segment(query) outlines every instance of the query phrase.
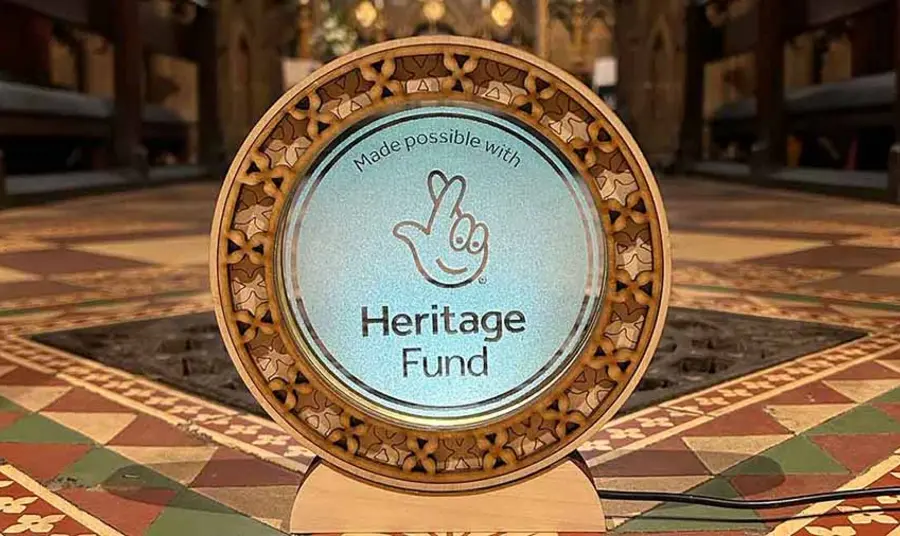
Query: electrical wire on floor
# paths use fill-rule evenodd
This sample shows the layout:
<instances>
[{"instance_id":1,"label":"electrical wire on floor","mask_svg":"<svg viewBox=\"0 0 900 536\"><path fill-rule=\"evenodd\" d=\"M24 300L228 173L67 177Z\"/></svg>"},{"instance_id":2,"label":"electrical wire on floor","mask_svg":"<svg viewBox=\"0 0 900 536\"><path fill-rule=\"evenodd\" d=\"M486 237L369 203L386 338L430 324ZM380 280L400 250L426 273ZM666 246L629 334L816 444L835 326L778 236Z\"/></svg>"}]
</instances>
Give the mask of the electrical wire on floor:
<instances>
[{"instance_id":1,"label":"electrical wire on floor","mask_svg":"<svg viewBox=\"0 0 900 536\"><path fill-rule=\"evenodd\" d=\"M889 495L900 495L900 487L896 486L864 489L857 489L836 491L771 499L732 499L684 493L678 493L643 491L598 490L598 494L601 499L662 502L681 503L731 509L756 510L770 509L833 501L841 501L849 499L884 496Z\"/></svg>"}]
</instances>

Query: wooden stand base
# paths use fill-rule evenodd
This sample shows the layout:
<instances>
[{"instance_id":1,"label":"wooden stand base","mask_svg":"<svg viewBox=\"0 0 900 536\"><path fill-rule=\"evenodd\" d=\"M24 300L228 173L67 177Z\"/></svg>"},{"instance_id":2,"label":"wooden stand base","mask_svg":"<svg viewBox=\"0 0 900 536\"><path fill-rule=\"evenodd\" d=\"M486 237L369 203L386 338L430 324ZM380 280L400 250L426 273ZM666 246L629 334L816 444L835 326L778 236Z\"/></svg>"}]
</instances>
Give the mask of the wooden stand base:
<instances>
[{"instance_id":1,"label":"wooden stand base","mask_svg":"<svg viewBox=\"0 0 900 536\"><path fill-rule=\"evenodd\" d=\"M414 495L387 490L352 479L321 463L315 463L303 482L294 503L290 523L290 532L296 534L322 533L469 532L605 532L606 526L600 502L591 479L574 460L568 459L555 468L524 482L493 491L467 495L446 496Z\"/></svg>"}]
</instances>

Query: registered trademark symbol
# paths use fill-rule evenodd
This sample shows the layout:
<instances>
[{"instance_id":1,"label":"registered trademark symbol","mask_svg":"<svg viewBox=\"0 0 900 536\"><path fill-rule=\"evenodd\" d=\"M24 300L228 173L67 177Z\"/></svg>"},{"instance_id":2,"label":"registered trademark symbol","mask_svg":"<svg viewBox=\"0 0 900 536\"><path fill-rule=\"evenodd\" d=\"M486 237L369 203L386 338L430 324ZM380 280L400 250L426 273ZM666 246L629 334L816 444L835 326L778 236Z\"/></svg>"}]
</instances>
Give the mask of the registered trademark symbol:
<instances>
[{"instance_id":1,"label":"registered trademark symbol","mask_svg":"<svg viewBox=\"0 0 900 536\"><path fill-rule=\"evenodd\" d=\"M487 280L488 279L484 276L482 276L478 278L478 283L484 285L482 284L486 284Z\"/></svg>"}]
</instances>

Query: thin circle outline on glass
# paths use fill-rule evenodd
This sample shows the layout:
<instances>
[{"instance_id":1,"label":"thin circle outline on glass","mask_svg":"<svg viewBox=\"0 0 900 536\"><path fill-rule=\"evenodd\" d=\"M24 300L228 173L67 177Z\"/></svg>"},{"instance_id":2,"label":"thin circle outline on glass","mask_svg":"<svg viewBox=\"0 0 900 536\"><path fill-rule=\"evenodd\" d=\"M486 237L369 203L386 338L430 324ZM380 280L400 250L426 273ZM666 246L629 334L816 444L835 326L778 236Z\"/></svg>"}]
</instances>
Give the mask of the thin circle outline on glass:
<instances>
[{"instance_id":1,"label":"thin circle outline on glass","mask_svg":"<svg viewBox=\"0 0 900 536\"><path fill-rule=\"evenodd\" d=\"M605 277L605 241L599 229L600 224L587 187L578 174L554 148L524 124L495 110L491 111L463 102L441 102L389 108L359 121L336 137L311 166L311 172L293 198L288 199L288 208L279 227L283 232L294 211L299 210L292 228L280 235L278 253L288 249L292 252L281 256L279 277L288 297L286 308L294 312L292 326L313 356L317 356L327 365L318 369L351 401L375 411L384 409L377 400L395 405L384 410L383 417L423 428L469 428L501 419L508 412L552 386L554 379L567 369L581 350L596 318L602 297ZM470 121L517 137L547 163L574 204L574 210L584 244L586 270L583 281L576 279L574 286L577 290L577 316L570 326L566 325L562 342L551 352L548 360L520 383L486 398L455 405L434 405L406 400L381 392L345 366L340 352L331 351L308 311L297 279L292 280L293 285L285 282L286 274L296 263L296 250L289 247L297 240L295 230L301 228L310 203L326 176L371 134L384 135L393 127L413 123L419 119ZM444 174L425 164L427 171L428 197L433 217L436 210L444 210L446 218L457 221L445 223L444 228L452 229L460 219L465 180L459 176L451 204L442 208L437 200L453 186ZM473 411L462 416L416 415L415 410ZM346 227L354 232L363 225L371 225L371 218L346 222ZM411 178L411 189L419 191L421 182L415 173ZM399 269L405 271L408 250L400 251L402 265ZM354 207L348 205L341 194L341 208L352 214ZM396 230L402 221L384 228L396 237ZM362 196L367 203L379 194L377 189L369 195ZM345 235L330 241L345 244L349 236ZM530 355L532 348L518 349L517 354ZM297 268L297 274L323 271ZM343 267L336 266L325 271L331 275ZM329 294L327 308L333 309L333 296ZM316 256L317 248L306 248L310 256ZM453 289L459 286L435 285L443 289ZM406 214L405 207L395 213ZM328 240L318 248L326 247Z\"/></svg>"}]
</instances>

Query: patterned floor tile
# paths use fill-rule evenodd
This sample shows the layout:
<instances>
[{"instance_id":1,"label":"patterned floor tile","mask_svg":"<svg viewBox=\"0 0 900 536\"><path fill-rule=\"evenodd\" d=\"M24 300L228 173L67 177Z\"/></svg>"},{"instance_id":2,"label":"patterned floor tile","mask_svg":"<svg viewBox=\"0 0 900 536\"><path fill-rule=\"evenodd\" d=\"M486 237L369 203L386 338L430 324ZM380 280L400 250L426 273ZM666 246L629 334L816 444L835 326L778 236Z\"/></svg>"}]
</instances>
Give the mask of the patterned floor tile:
<instances>
[{"instance_id":1,"label":"patterned floor tile","mask_svg":"<svg viewBox=\"0 0 900 536\"><path fill-rule=\"evenodd\" d=\"M893 403L873 403L872 405L879 410L885 414L891 417L895 422L900 422L900 402L895 402Z\"/></svg>"},{"instance_id":2,"label":"patterned floor tile","mask_svg":"<svg viewBox=\"0 0 900 536\"><path fill-rule=\"evenodd\" d=\"M686 476L709 475L708 470L698 456L679 438L672 438L655 444L650 448L640 450L628 453L609 462L593 467L593 474L602 477L653 476Z\"/></svg>"},{"instance_id":3,"label":"patterned floor tile","mask_svg":"<svg viewBox=\"0 0 900 536\"><path fill-rule=\"evenodd\" d=\"M45 275L104 270L133 268L146 265L132 260L106 255L62 249L50 250L0 254L0 266L35 274Z\"/></svg>"},{"instance_id":4,"label":"patterned floor tile","mask_svg":"<svg viewBox=\"0 0 900 536\"><path fill-rule=\"evenodd\" d=\"M847 474L847 469L814 444L806 437L799 436L793 438L767 450L758 455L727 470L724 474L731 476L744 475L816 474Z\"/></svg>"},{"instance_id":5,"label":"patterned floor tile","mask_svg":"<svg viewBox=\"0 0 900 536\"><path fill-rule=\"evenodd\" d=\"M86 243L69 246L73 250L95 254L110 255L120 258L152 264L171 265L186 265L190 264L207 265L209 258L209 234L195 235L149 239L132 239L114 242L109 241ZM0 264L4 263L0 256Z\"/></svg>"},{"instance_id":6,"label":"patterned floor tile","mask_svg":"<svg viewBox=\"0 0 900 536\"><path fill-rule=\"evenodd\" d=\"M885 248L833 245L828 245L795 252L766 256L759 256L753 263L789 267L796 267L819 268L827 267L848 270L863 270L872 267L900 261L900 250L893 248Z\"/></svg>"},{"instance_id":7,"label":"patterned floor tile","mask_svg":"<svg viewBox=\"0 0 900 536\"><path fill-rule=\"evenodd\" d=\"M638 532L707 531L711 534L731 529L759 532L765 528L760 516L753 511L742 511L691 505L673 504L659 506L640 517L629 521L617 528L617 532L627 533ZM730 498L740 497L739 493L724 479L714 479L689 491L694 494Z\"/></svg>"},{"instance_id":8,"label":"patterned floor tile","mask_svg":"<svg viewBox=\"0 0 900 536\"><path fill-rule=\"evenodd\" d=\"M228 449L221 449L216 452L197 477L193 480L191 487L201 488L220 487L234 487L262 485L298 486L302 476L296 473L284 469L274 464L240 452Z\"/></svg>"},{"instance_id":9,"label":"patterned floor tile","mask_svg":"<svg viewBox=\"0 0 900 536\"><path fill-rule=\"evenodd\" d=\"M696 437L692 435L688 437L682 439L699 458L709 470L711 474L720 474L734 465L760 453L793 437L791 434L781 435L720 436L708 437Z\"/></svg>"},{"instance_id":10,"label":"patterned floor tile","mask_svg":"<svg viewBox=\"0 0 900 536\"><path fill-rule=\"evenodd\" d=\"M108 449L101 447L95 447L79 460L66 468L61 474L59 478L74 482L78 487L89 488L99 486L105 489L114 490L118 489L159 488L180 490L182 486L151 469L138 464Z\"/></svg>"},{"instance_id":11,"label":"patterned floor tile","mask_svg":"<svg viewBox=\"0 0 900 536\"><path fill-rule=\"evenodd\" d=\"M794 389L788 390L777 394L766 400L766 406L779 405L802 405L825 404L853 404L852 400L832 389L821 382L816 382Z\"/></svg>"},{"instance_id":12,"label":"patterned floor tile","mask_svg":"<svg viewBox=\"0 0 900 536\"><path fill-rule=\"evenodd\" d=\"M0 443L0 458L5 448L29 470L40 473L24 449L44 450L56 461L40 475L51 478L62 466L68 493L128 533L172 534L268 534L272 529L245 516L254 516L276 525L284 505L312 455L274 426L107 368L84 364L21 339L29 333L209 310L208 293L183 294L206 286L206 247L180 248L191 261L170 257L163 235L204 242L214 187L168 189L101 197L64 204L66 220L4 222L0 212L0 232L16 238L21 247L0 250L0 369L5 355L15 363L61 374L53 385L27 374L0 380L14 402L0 398L0 432L15 430L30 408L56 414L137 413L141 416L112 439L110 448L93 448L87 443ZM883 364L890 349L900 347L900 292L887 268L900 260L880 251L897 247L887 239L900 212L890 207L693 181L666 186L676 236L674 304L724 311L861 327L872 335L843 347L768 370L645 412L618 418L585 447L600 486L681 491L695 487L712 494L777 494L830 489L850 479L859 466L884 454L865 451L850 459L844 437L884 446L890 433L844 435L826 434L791 439L753 455L772 441L822 426L841 426L840 415L865 402L887 419L896 419L900 386L893 383L900 368ZM645 531L631 519L617 518L630 533L689 534L744 536L767 529L756 515L744 525L720 511L694 511L706 519L651 520ZM2 268L40 275L38 271L2 262L37 237L57 253L80 255L50 281L3 282ZM607 504L608 511L623 515L642 512L654 504ZM59 394L40 389L70 386L70 382L90 386L101 398L80 388ZM161 486L160 496L124 497L142 486ZM134 509L139 522L129 527L117 513ZM114 259L117 265L99 269L90 256ZM198 485L208 497L182 490L186 483ZM70 426L90 432L82 416ZM729 477L712 479L711 470L729 472ZM655 510L652 517L676 508L666 505ZM752 474L741 474L751 462L758 464ZM176 191L182 208L171 210ZM109 433L89 432L101 442ZM822 251L837 253L830 263ZM701 224L683 226L690 217ZM130 269L118 263L135 261ZM838 239L844 246L826 245Z\"/></svg>"},{"instance_id":13,"label":"patterned floor tile","mask_svg":"<svg viewBox=\"0 0 900 536\"><path fill-rule=\"evenodd\" d=\"M61 536L76 535L121 536L121 533L95 517L79 509L61 497L42 486L27 475L9 464L0 465L0 489L9 503L0 508L0 531L4 534L52 534Z\"/></svg>"},{"instance_id":14,"label":"patterned floor tile","mask_svg":"<svg viewBox=\"0 0 900 536\"><path fill-rule=\"evenodd\" d=\"M0 442L25 443L58 443L91 444L91 439L75 431L69 429L45 417L35 414L27 414L18 419L11 425L0 430Z\"/></svg>"},{"instance_id":15,"label":"patterned floor tile","mask_svg":"<svg viewBox=\"0 0 900 536\"><path fill-rule=\"evenodd\" d=\"M830 291L842 292L851 294L855 293L871 295L897 296L897 290L900 286L900 277L888 277L879 275L857 274L853 274L810 284L806 287L814 292L819 291L824 294Z\"/></svg>"},{"instance_id":16,"label":"patterned floor tile","mask_svg":"<svg viewBox=\"0 0 900 536\"><path fill-rule=\"evenodd\" d=\"M23 408L32 411L39 411L46 407L64 395L73 388L70 386L42 386L0 385L0 396Z\"/></svg>"},{"instance_id":17,"label":"patterned floor tile","mask_svg":"<svg viewBox=\"0 0 900 536\"><path fill-rule=\"evenodd\" d=\"M829 376L829 381L842 380L879 380L895 378L900 378L900 371L894 370L884 364L880 361L873 361L869 362L863 363L844 370L838 371L834 374Z\"/></svg>"},{"instance_id":18,"label":"patterned floor tile","mask_svg":"<svg viewBox=\"0 0 900 536\"><path fill-rule=\"evenodd\" d=\"M40 280L38 281L30 281L10 283L0 283L0 305L6 305L6 301L26 298L31 299L42 297L52 297L57 295L77 293L84 290L80 287L59 282L46 280Z\"/></svg>"},{"instance_id":19,"label":"patterned floor tile","mask_svg":"<svg viewBox=\"0 0 900 536\"><path fill-rule=\"evenodd\" d=\"M854 404L823 404L789 404L767 405L766 410L773 418L786 428L795 433L801 433L853 408Z\"/></svg>"},{"instance_id":20,"label":"patterned floor tile","mask_svg":"<svg viewBox=\"0 0 900 536\"><path fill-rule=\"evenodd\" d=\"M222 536L228 534L262 536L284 534L263 523L239 514L232 509L190 490L184 490L174 498L146 532L146 536Z\"/></svg>"},{"instance_id":21,"label":"patterned floor tile","mask_svg":"<svg viewBox=\"0 0 900 536\"><path fill-rule=\"evenodd\" d=\"M88 413L97 412L116 413L127 412L126 407L109 399L82 388L77 388L70 391L42 409L45 412L77 412Z\"/></svg>"},{"instance_id":22,"label":"patterned floor tile","mask_svg":"<svg viewBox=\"0 0 900 536\"><path fill-rule=\"evenodd\" d=\"M890 277L895 278L900 278L900 261L898 261L861 271L860 274L866 275ZM900 235L898 235L898 247L900 247Z\"/></svg>"},{"instance_id":23,"label":"patterned floor tile","mask_svg":"<svg viewBox=\"0 0 900 536\"><path fill-rule=\"evenodd\" d=\"M708 475L699 476L649 477L595 477L595 484L598 489L626 491L657 491L679 493L693 488L710 479ZM615 500L604 500L602 502L605 514L609 517L629 518L651 509L658 505L658 502Z\"/></svg>"},{"instance_id":24,"label":"patterned floor tile","mask_svg":"<svg viewBox=\"0 0 900 536\"><path fill-rule=\"evenodd\" d=\"M133 413L124 413L94 412L90 413L74 412L52 412L42 411L42 415L90 438L97 443L104 444L119 434L122 430L133 422L138 417Z\"/></svg>"},{"instance_id":25,"label":"patterned floor tile","mask_svg":"<svg viewBox=\"0 0 900 536\"><path fill-rule=\"evenodd\" d=\"M816 435L809 437L813 442L832 457L846 467L852 472L857 473L864 471L892 454L900 443L900 434L868 434L836 435L826 434Z\"/></svg>"},{"instance_id":26,"label":"patterned floor tile","mask_svg":"<svg viewBox=\"0 0 900 536\"><path fill-rule=\"evenodd\" d=\"M177 491L169 489L152 489L118 490L114 492L102 489L65 489L60 491L60 495L77 506L90 512L127 536L139 536L145 534L149 527L175 496Z\"/></svg>"},{"instance_id":27,"label":"patterned floor tile","mask_svg":"<svg viewBox=\"0 0 900 536\"><path fill-rule=\"evenodd\" d=\"M896 421L883 412L873 407L864 405L853 409L806 432L809 436L832 434L842 435L857 434L891 434L900 433L900 422Z\"/></svg>"},{"instance_id":28,"label":"patterned floor tile","mask_svg":"<svg viewBox=\"0 0 900 536\"><path fill-rule=\"evenodd\" d=\"M674 255L678 261L711 262L734 262L780 254L786 254L821 247L825 242L814 240L800 240L769 238L735 237L723 234L690 233L674 232L672 236Z\"/></svg>"},{"instance_id":29,"label":"patterned floor tile","mask_svg":"<svg viewBox=\"0 0 900 536\"><path fill-rule=\"evenodd\" d=\"M5 371L0 377L0 386L53 386L71 388L70 384L52 375L40 373L30 369L22 367L14 367L11 369L5 366Z\"/></svg>"},{"instance_id":30,"label":"patterned floor tile","mask_svg":"<svg viewBox=\"0 0 900 536\"><path fill-rule=\"evenodd\" d=\"M184 432L159 419L141 415L107 443L111 446L163 447L200 447L206 445L203 441L192 435Z\"/></svg>"},{"instance_id":31,"label":"patterned floor tile","mask_svg":"<svg viewBox=\"0 0 900 536\"><path fill-rule=\"evenodd\" d=\"M866 402L900 386L900 379L869 379L865 380L837 380L833 381L829 380L825 382L829 387L839 392L854 401L859 403Z\"/></svg>"},{"instance_id":32,"label":"patterned floor tile","mask_svg":"<svg viewBox=\"0 0 900 536\"><path fill-rule=\"evenodd\" d=\"M286 529L289 521L292 506L298 490L298 486L284 486L223 487L201 488L195 487L191 490L252 517L277 529Z\"/></svg>"},{"instance_id":33,"label":"patterned floor tile","mask_svg":"<svg viewBox=\"0 0 900 536\"><path fill-rule=\"evenodd\" d=\"M33 273L9 268L0 268L0 283L16 283L39 280L41 277Z\"/></svg>"},{"instance_id":34,"label":"patterned floor tile","mask_svg":"<svg viewBox=\"0 0 900 536\"><path fill-rule=\"evenodd\" d=\"M0 457L25 472L33 478L40 481L45 481L56 477L62 470L81 458L93 447L88 443L20 443L2 442L0 446Z\"/></svg>"},{"instance_id":35,"label":"patterned floor tile","mask_svg":"<svg viewBox=\"0 0 900 536\"><path fill-rule=\"evenodd\" d=\"M691 436L707 437L724 436L745 436L762 435L767 436L788 434L792 431L783 425L768 412L764 406L758 404L740 409L732 413L732 417L728 419L716 419L692 428L688 433Z\"/></svg>"},{"instance_id":36,"label":"patterned floor tile","mask_svg":"<svg viewBox=\"0 0 900 536\"><path fill-rule=\"evenodd\" d=\"M211 445L182 447L176 446L153 447L135 446L108 446L111 450L129 459L146 466L184 485L191 484L219 448Z\"/></svg>"},{"instance_id":37,"label":"patterned floor tile","mask_svg":"<svg viewBox=\"0 0 900 536\"><path fill-rule=\"evenodd\" d=\"M786 475L740 475L729 478L730 484L737 490L742 497L753 500L760 499L769 499L809 494L835 489L847 481L847 475L793 474ZM785 517L794 515L803 509L803 505L773 509L767 509L759 514L772 524L777 524Z\"/></svg>"},{"instance_id":38,"label":"patterned floor tile","mask_svg":"<svg viewBox=\"0 0 900 536\"><path fill-rule=\"evenodd\" d=\"M6 428L10 426L25 414L20 412L14 411L0 411L0 429Z\"/></svg>"}]
</instances>

